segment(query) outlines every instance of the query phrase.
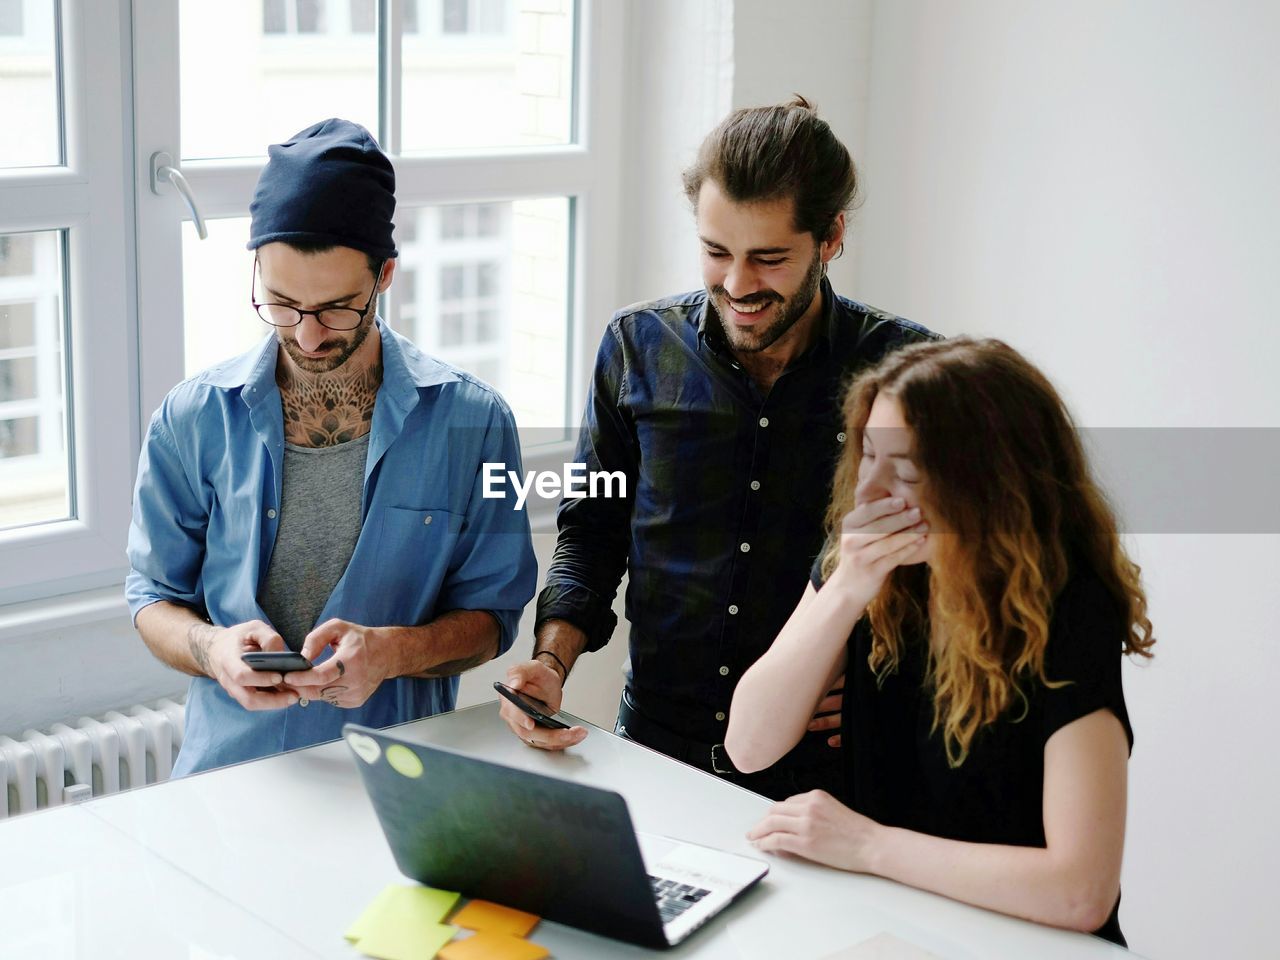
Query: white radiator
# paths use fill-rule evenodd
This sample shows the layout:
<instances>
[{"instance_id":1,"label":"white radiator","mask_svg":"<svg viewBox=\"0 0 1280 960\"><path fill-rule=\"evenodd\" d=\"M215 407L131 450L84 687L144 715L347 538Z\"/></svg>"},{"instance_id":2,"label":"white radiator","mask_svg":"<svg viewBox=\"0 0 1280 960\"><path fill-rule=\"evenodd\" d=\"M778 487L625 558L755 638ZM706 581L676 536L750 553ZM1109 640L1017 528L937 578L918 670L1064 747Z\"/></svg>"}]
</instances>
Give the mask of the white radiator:
<instances>
[{"instance_id":1,"label":"white radiator","mask_svg":"<svg viewBox=\"0 0 1280 960\"><path fill-rule=\"evenodd\" d=\"M167 699L152 705L137 705L125 713L113 711L99 719L82 717L72 726L61 722L46 732L28 730L17 739L0 735L0 819L168 779L183 735L184 705Z\"/></svg>"}]
</instances>

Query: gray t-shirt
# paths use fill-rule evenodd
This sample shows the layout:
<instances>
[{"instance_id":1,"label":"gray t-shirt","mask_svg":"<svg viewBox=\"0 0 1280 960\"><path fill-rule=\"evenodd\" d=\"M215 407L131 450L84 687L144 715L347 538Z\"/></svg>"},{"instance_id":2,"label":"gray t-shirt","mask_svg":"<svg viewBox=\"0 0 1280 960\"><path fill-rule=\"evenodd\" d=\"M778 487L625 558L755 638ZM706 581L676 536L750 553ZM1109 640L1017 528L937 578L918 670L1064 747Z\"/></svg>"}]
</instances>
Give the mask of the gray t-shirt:
<instances>
[{"instance_id":1,"label":"gray t-shirt","mask_svg":"<svg viewBox=\"0 0 1280 960\"><path fill-rule=\"evenodd\" d=\"M311 631L349 562L360 533L363 480L369 440L368 434L358 439L334 446L314 448L286 444L282 483L282 496L276 540L259 604L291 650L300 650L307 634Z\"/></svg>"}]
</instances>

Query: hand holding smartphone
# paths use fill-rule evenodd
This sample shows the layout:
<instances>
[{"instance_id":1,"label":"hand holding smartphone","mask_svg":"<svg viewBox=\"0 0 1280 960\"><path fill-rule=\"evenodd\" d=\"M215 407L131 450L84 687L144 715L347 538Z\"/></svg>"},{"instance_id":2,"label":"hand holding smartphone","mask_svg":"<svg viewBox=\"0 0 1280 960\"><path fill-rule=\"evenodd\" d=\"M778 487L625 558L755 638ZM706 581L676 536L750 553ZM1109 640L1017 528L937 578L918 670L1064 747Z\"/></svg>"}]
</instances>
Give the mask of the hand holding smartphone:
<instances>
[{"instance_id":1,"label":"hand holding smartphone","mask_svg":"<svg viewBox=\"0 0 1280 960\"><path fill-rule=\"evenodd\" d=\"M570 725L557 719L553 716L555 712L548 704L515 690L501 682L495 681L493 685L497 692L531 718L540 726L553 729L570 729Z\"/></svg>"},{"instance_id":2,"label":"hand holding smartphone","mask_svg":"<svg viewBox=\"0 0 1280 960\"><path fill-rule=\"evenodd\" d=\"M248 651L242 654L241 658L244 663L256 671L270 671L285 673L309 670L313 667L312 662L299 653L291 651Z\"/></svg>"}]
</instances>

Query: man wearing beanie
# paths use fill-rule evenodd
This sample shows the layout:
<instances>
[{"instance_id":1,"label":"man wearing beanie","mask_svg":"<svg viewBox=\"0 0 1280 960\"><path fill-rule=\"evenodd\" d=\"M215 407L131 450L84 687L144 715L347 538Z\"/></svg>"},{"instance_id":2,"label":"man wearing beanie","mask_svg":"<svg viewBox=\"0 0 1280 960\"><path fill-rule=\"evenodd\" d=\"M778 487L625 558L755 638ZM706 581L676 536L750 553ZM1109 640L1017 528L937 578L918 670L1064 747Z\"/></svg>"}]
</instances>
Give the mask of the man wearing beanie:
<instances>
[{"instance_id":1,"label":"man wearing beanie","mask_svg":"<svg viewBox=\"0 0 1280 960\"><path fill-rule=\"evenodd\" d=\"M490 387L421 351L376 318L376 301L394 277L394 170L369 133L357 124L330 118L272 147L251 205L252 305L271 332L260 346L175 386L152 418L141 453L129 540L126 593L136 627L155 656L192 677L176 776L338 738L345 721L381 727L453 709L460 673L508 649L535 584L536 570L527 518L505 501L480 494L481 463L499 462L520 470L519 442L510 409ZM241 658L246 652L297 650L316 665L300 672L255 671Z\"/></svg>"}]
</instances>

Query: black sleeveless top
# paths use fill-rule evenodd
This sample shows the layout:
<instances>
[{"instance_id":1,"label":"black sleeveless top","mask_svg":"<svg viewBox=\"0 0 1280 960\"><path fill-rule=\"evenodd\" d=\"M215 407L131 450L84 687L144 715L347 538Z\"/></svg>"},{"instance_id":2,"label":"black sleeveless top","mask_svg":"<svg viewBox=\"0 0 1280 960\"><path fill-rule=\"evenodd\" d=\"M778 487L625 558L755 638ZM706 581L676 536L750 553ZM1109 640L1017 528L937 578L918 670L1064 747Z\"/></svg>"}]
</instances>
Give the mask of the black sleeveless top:
<instances>
[{"instance_id":1,"label":"black sleeveless top","mask_svg":"<svg viewBox=\"0 0 1280 960\"><path fill-rule=\"evenodd\" d=\"M1122 690L1121 663L1127 627L1126 614L1095 575L1073 576L1054 603L1044 669L1049 681L1072 681L1065 686L1050 689L1037 680L1022 681L1028 708L1023 716L1020 702L1005 716L978 731L961 766L949 767L941 730L934 732L932 692L925 687L927 637L907 637L897 669L878 684L868 664L872 635L866 618L857 623L849 639L842 735L846 777L844 803L879 823L961 841L1037 847L1045 847L1042 807L1044 745L1056 730L1101 708L1110 709L1121 722L1132 750L1133 736ZM1119 896L1107 921L1094 935L1127 946L1118 923ZM815 588L821 588L820 557L810 576Z\"/></svg>"}]
</instances>

